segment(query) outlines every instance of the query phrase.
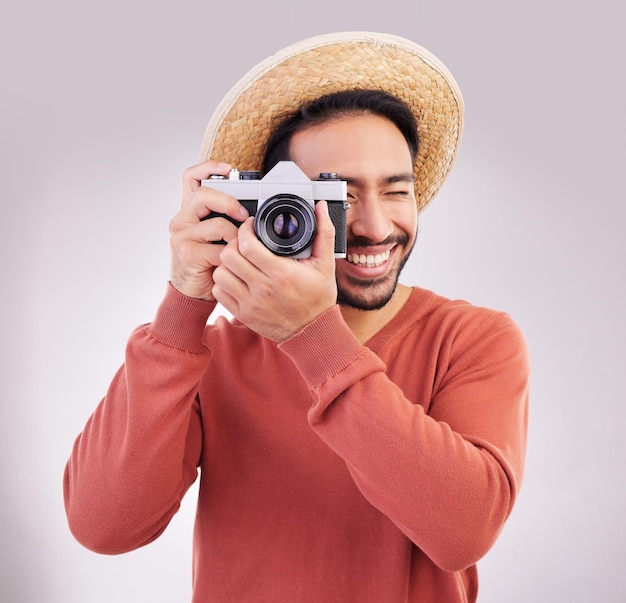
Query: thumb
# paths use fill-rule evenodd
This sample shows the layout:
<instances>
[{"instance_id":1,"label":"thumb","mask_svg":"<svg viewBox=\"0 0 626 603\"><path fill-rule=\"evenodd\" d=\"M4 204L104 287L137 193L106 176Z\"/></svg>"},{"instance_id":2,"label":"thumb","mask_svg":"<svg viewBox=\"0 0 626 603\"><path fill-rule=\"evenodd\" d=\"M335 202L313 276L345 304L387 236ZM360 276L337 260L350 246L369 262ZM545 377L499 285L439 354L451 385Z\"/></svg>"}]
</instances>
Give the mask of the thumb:
<instances>
[{"instance_id":1,"label":"thumb","mask_svg":"<svg viewBox=\"0 0 626 603\"><path fill-rule=\"evenodd\" d=\"M317 233L313 242L312 249L312 256L324 262L332 262L334 266L335 229L335 228L328 211L328 206L326 201L319 201L315 207L315 211L317 223Z\"/></svg>"}]
</instances>

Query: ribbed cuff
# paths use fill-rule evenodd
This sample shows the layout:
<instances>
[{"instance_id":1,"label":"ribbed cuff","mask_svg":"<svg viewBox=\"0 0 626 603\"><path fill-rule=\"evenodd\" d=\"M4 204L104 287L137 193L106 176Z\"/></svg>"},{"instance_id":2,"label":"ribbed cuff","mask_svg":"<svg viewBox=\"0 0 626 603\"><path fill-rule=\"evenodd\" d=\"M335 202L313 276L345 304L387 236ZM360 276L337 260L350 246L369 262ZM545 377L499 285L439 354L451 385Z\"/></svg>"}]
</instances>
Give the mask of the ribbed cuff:
<instances>
[{"instance_id":1,"label":"ribbed cuff","mask_svg":"<svg viewBox=\"0 0 626 603\"><path fill-rule=\"evenodd\" d=\"M295 335L280 344L279 349L289 356L311 388L314 388L345 369L358 358L367 352L343 320L337 305L327 311Z\"/></svg>"},{"instance_id":2,"label":"ribbed cuff","mask_svg":"<svg viewBox=\"0 0 626 603\"><path fill-rule=\"evenodd\" d=\"M154 320L149 327L150 334L164 344L187 352L200 353L206 350L203 344L203 333L210 314L218 303L185 296L168 283L166 294L158 309Z\"/></svg>"}]
</instances>

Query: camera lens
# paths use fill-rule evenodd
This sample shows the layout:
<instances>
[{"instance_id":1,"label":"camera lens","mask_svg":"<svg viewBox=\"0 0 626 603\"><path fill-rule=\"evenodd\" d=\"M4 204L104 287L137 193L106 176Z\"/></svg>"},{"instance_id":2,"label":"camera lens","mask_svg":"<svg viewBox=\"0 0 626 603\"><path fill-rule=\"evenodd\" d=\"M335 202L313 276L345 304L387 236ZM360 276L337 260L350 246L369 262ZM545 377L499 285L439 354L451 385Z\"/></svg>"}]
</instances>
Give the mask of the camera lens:
<instances>
[{"instance_id":1,"label":"camera lens","mask_svg":"<svg viewBox=\"0 0 626 603\"><path fill-rule=\"evenodd\" d=\"M313 207L311 203L294 194L278 194L265 201L255 216L254 228L258 238L262 241L267 248L277 255L290 256L297 255L311 245L316 233L316 221Z\"/></svg>"},{"instance_id":2,"label":"camera lens","mask_svg":"<svg viewBox=\"0 0 626 603\"><path fill-rule=\"evenodd\" d=\"M297 218L291 213L283 212L275 217L273 223L273 231L279 238L287 240L293 238L297 233L299 224Z\"/></svg>"}]
</instances>

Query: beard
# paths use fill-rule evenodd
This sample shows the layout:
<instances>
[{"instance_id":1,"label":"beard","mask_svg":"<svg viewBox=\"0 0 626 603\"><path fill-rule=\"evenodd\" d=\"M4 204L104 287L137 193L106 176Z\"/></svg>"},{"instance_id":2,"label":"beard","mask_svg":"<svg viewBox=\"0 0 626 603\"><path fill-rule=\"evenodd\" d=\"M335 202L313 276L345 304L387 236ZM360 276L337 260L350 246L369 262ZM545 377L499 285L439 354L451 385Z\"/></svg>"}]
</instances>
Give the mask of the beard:
<instances>
[{"instance_id":1,"label":"beard","mask_svg":"<svg viewBox=\"0 0 626 603\"><path fill-rule=\"evenodd\" d=\"M366 281L345 276L347 282L343 284L338 282L337 304L365 311L378 310L387 305L392 298L397 288L400 275L412 252L415 245L415 241L410 249L406 250L404 255L390 272L384 276ZM408 235L397 235L387 239L384 243L396 243L396 249L405 248L409 240ZM349 241L349 245L364 247L374 243L363 239Z\"/></svg>"}]
</instances>

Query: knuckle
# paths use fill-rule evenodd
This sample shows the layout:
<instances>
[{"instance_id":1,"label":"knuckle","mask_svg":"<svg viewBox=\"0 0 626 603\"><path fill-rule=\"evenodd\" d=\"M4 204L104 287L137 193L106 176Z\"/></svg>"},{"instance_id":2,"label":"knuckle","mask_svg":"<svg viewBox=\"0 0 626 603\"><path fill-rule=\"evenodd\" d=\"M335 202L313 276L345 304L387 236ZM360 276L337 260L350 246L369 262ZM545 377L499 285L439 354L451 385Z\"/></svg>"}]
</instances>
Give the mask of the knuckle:
<instances>
[{"instance_id":1,"label":"knuckle","mask_svg":"<svg viewBox=\"0 0 626 603\"><path fill-rule=\"evenodd\" d=\"M179 230L179 223L178 214L172 218L169 222L168 227L169 232L173 235Z\"/></svg>"},{"instance_id":2,"label":"knuckle","mask_svg":"<svg viewBox=\"0 0 626 603\"><path fill-rule=\"evenodd\" d=\"M172 248L178 248L185 243L185 238L182 234L180 230L170 230L170 244Z\"/></svg>"},{"instance_id":3,"label":"knuckle","mask_svg":"<svg viewBox=\"0 0 626 603\"><path fill-rule=\"evenodd\" d=\"M274 297L274 288L266 284L259 284L256 289L255 294L259 299L266 300L270 299Z\"/></svg>"},{"instance_id":4,"label":"knuckle","mask_svg":"<svg viewBox=\"0 0 626 603\"><path fill-rule=\"evenodd\" d=\"M186 168L183 172L182 177L183 182L187 182L190 180L194 179L195 166L191 166Z\"/></svg>"},{"instance_id":5,"label":"knuckle","mask_svg":"<svg viewBox=\"0 0 626 603\"><path fill-rule=\"evenodd\" d=\"M221 246L218 255L220 263L228 265L230 264L234 255L230 246L231 245Z\"/></svg>"},{"instance_id":6,"label":"knuckle","mask_svg":"<svg viewBox=\"0 0 626 603\"><path fill-rule=\"evenodd\" d=\"M219 286L224 284L223 276L224 274L224 270L220 267L222 266L217 266L213 271L212 275L212 279L215 284Z\"/></svg>"},{"instance_id":7,"label":"knuckle","mask_svg":"<svg viewBox=\"0 0 626 603\"><path fill-rule=\"evenodd\" d=\"M176 236L177 237L172 237L171 244L172 249L177 257L184 263L191 261L195 257L196 247L194 243L188 239Z\"/></svg>"}]
</instances>

